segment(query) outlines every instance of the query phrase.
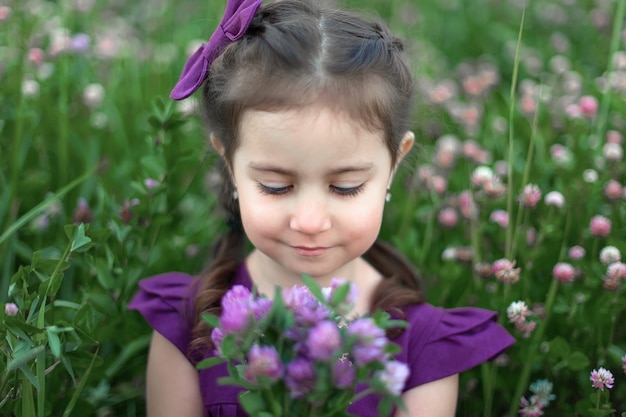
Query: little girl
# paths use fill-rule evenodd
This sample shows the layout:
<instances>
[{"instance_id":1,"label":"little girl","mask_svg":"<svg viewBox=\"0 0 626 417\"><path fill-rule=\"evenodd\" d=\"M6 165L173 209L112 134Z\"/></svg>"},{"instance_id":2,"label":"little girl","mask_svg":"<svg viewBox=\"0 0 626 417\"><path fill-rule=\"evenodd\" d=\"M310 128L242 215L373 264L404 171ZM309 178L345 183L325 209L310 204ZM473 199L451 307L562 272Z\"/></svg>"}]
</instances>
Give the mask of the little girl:
<instances>
[{"instance_id":1,"label":"little girl","mask_svg":"<svg viewBox=\"0 0 626 417\"><path fill-rule=\"evenodd\" d=\"M457 398L458 374L496 356L514 342L512 337L495 322L495 313L476 308L442 309L425 303L416 271L400 253L377 238L394 173L414 143L414 135L408 130L414 98L414 81L400 41L381 22L367 20L353 13L327 7L318 0L280 0L261 6L261 0L228 0L224 18L213 36L189 59L170 97L183 100L202 86L202 112L209 130L211 143L221 157L222 189L219 196L231 229L217 241L208 270L197 277L172 272L145 280L129 308L139 310L154 329L147 367L147 407L149 416L245 416L237 401L238 388L219 385L217 379L228 374L223 365L197 371L195 363L213 353L209 329L198 317L203 312L219 314L221 296L236 283L263 293L272 296L276 285L286 289L301 284L301 273L313 277L322 286L329 286L333 276L350 279L361 294L355 309L358 314L380 309L400 314L411 326L392 340L403 348L396 359L408 364L412 371L402 394L408 411L395 411L395 416L453 417ZM377 398L371 395L354 402L347 411L359 416L376 416ZM246 252L248 240L254 248Z\"/></svg>"}]
</instances>

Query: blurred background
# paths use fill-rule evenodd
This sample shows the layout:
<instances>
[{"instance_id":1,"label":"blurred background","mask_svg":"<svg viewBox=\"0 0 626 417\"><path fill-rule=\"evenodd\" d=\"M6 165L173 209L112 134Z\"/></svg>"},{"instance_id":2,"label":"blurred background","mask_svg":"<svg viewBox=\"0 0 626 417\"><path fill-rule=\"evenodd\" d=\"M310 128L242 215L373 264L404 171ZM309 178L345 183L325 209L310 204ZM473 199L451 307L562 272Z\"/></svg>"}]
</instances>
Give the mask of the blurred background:
<instances>
[{"instance_id":1,"label":"blurred background","mask_svg":"<svg viewBox=\"0 0 626 417\"><path fill-rule=\"evenodd\" d=\"M395 33L406 40L420 90L413 125L418 144L394 186L392 204L388 205L382 236L399 247L422 272L430 303L447 307L473 305L498 311L502 322L519 341L506 355L462 375L458 416L477 416L552 415L588 416L617 415L626 410L626 346L624 281L626 272L621 256L626 250L626 198L623 141L626 88L626 38L623 0L344 0L337 4L383 17ZM188 55L207 40L221 18L224 0L106 0L0 0L0 302L6 307L0 311L0 416L144 416L144 372L150 329L138 314L125 309L141 278L171 270L198 273L206 263L209 245L227 226L215 206L213 160L193 97L177 104L167 98ZM615 384L594 388L590 372L601 367L611 372Z\"/></svg>"}]
</instances>

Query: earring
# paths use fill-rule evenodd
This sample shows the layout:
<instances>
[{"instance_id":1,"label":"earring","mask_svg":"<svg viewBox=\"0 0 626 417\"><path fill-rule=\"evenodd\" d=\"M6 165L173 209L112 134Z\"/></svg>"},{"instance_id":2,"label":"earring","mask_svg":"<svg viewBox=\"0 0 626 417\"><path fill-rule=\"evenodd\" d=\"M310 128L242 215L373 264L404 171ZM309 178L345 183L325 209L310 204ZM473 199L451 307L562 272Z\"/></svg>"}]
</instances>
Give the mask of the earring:
<instances>
[{"instance_id":1,"label":"earring","mask_svg":"<svg viewBox=\"0 0 626 417\"><path fill-rule=\"evenodd\" d=\"M387 189L385 197L385 201L388 202L391 200L391 193L389 189Z\"/></svg>"},{"instance_id":2,"label":"earring","mask_svg":"<svg viewBox=\"0 0 626 417\"><path fill-rule=\"evenodd\" d=\"M238 199L238 193L235 189L232 194L232 196L233 200L237 201Z\"/></svg>"}]
</instances>

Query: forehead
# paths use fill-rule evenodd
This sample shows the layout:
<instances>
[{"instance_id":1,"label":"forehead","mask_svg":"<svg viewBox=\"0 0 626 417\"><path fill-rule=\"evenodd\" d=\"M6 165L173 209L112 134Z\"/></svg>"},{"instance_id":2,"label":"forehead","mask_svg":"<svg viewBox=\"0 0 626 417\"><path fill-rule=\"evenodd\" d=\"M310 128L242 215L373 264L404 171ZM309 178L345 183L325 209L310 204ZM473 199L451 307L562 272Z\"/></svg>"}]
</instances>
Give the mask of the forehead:
<instances>
[{"instance_id":1,"label":"forehead","mask_svg":"<svg viewBox=\"0 0 626 417\"><path fill-rule=\"evenodd\" d=\"M303 108L275 111L250 110L245 113L241 122L239 144L235 154L242 152L248 158L259 158L264 157L289 159L304 163L312 157L323 158L334 161L340 160L353 161L366 159L379 162L383 159L389 158L389 151L385 143L382 130L372 131L345 114L328 107L308 106Z\"/></svg>"}]
</instances>

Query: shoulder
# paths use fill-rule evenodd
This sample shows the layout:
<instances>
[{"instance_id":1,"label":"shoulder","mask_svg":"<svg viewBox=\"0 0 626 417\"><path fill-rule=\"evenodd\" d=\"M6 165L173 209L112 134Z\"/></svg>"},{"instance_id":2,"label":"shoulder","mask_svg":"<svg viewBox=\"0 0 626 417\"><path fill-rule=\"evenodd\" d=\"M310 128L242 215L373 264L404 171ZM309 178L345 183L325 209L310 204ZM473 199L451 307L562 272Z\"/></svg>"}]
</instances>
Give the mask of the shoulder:
<instances>
[{"instance_id":1,"label":"shoulder","mask_svg":"<svg viewBox=\"0 0 626 417\"><path fill-rule=\"evenodd\" d=\"M406 389L468 370L481 363L494 358L514 343L515 339L501 326L497 322L497 313L485 309L468 307L447 309L425 303L404 307L408 328L393 341L401 346L402 351L398 359L407 363L412 371Z\"/></svg>"},{"instance_id":2,"label":"shoulder","mask_svg":"<svg viewBox=\"0 0 626 417\"><path fill-rule=\"evenodd\" d=\"M182 352L186 354L193 320L193 301L197 280L188 274L177 272L171 272L143 279L139 283L139 289L128 306L130 310L135 310L142 314L151 327L166 338Z\"/></svg>"}]
</instances>

